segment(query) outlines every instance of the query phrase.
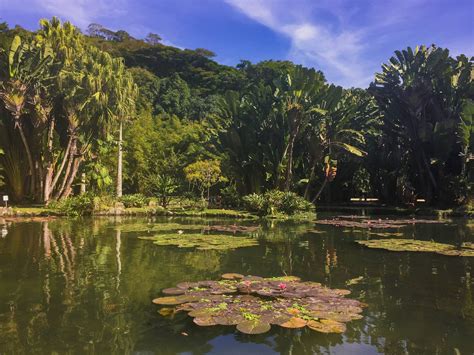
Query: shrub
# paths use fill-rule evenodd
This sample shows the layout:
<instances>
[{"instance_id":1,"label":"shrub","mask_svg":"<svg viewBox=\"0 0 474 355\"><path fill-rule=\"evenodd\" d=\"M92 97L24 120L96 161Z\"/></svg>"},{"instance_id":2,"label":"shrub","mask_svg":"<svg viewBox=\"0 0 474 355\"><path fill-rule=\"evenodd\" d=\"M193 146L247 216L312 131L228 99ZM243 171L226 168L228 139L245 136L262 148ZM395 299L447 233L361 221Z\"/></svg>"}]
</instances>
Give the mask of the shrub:
<instances>
[{"instance_id":1,"label":"shrub","mask_svg":"<svg viewBox=\"0 0 474 355\"><path fill-rule=\"evenodd\" d=\"M309 212L313 211L314 207L311 203L295 193L291 192L285 192L277 190L272 190L262 194L264 195L254 194L248 195L243 198L244 206L248 211L256 213L260 215L274 215L278 213L282 213L288 215L292 215L299 213Z\"/></svg>"},{"instance_id":2,"label":"shrub","mask_svg":"<svg viewBox=\"0 0 474 355\"><path fill-rule=\"evenodd\" d=\"M254 212L260 214L264 211L265 201L263 195L255 194L255 193L243 197L243 201L245 209L251 212Z\"/></svg>"},{"instance_id":3,"label":"shrub","mask_svg":"<svg viewBox=\"0 0 474 355\"><path fill-rule=\"evenodd\" d=\"M222 204L226 207L230 207L237 208L241 206L242 204L242 199L239 194L234 184L221 189Z\"/></svg>"},{"instance_id":4,"label":"shrub","mask_svg":"<svg viewBox=\"0 0 474 355\"><path fill-rule=\"evenodd\" d=\"M148 203L148 198L142 194L138 193L136 194L123 195L119 200L126 208L137 207L142 208L140 207L145 207Z\"/></svg>"},{"instance_id":5,"label":"shrub","mask_svg":"<svg viewBox=\"0 0 474 355\"><path fill-rule=\"evenodd\" d=\"M74 196L58 201L51 202L48 207L49 208L61 213L65 214L69 216L78 216L89 215L93 213L94 207L94 196L90 194L84 194L82 195Z\"/></svg>"}]
</instances>

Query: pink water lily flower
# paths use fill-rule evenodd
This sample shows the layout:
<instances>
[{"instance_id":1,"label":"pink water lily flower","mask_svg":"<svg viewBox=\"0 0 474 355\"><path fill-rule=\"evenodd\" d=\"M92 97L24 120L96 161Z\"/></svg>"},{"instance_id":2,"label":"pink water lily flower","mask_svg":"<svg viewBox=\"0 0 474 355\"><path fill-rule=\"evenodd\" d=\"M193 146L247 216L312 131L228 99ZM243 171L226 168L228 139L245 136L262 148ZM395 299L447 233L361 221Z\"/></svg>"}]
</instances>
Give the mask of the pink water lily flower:
<instances>
[{"instance_id":1,"label":"pink water lily flower","mask_svg":"<svg viewBox=\"0 0 474 355\"><path fill-rule=\"evenodd\" d=\"M242 282L244 283L243 284L247 287L249 287L251 284L251 282L247 280Z\"/></svg>"},{"instance_id":2,"label":"pink water lily flower","mask_svg":"<svg viewBox=\"0 0 474 355\"><path fill-rule=\"evenodd\" d=\"M281 283L277 286L281 289L279 290L284 290L288 287L287 286L285 283Z\"/></svg>"}]
</instances>

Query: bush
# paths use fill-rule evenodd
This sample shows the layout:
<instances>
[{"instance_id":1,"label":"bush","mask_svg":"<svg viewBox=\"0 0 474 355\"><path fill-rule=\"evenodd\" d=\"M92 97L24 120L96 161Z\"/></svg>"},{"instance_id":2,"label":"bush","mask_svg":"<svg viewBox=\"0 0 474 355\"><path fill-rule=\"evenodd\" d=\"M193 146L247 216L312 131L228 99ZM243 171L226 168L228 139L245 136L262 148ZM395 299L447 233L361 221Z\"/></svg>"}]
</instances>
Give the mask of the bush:
<instances>
[{"instance_id":1,"label":"bush","mask_svg":"<svg viewBox=\"0 0 474 355\"><path fill-rule=\"evenodd\" d=\"M145 196L142 194L139 193L135 194L123 195L119 200L126 208L137 207L139 208L147 206L149 199Z\"/></svg>"},{"instance_id":2,"label":"bush","mask_svg":"<svg viewBox=\"0 0 474 355\"><path fill-rule=\"evenodd\" d=\"M65 214L69 216L78 216L89 215L93 213L94 207L94 196L90 194L85 194L71 197L58 201L51 202L48 207L49 208L57 211L57 212Z\"/></svg>"},{"instance_id":3,"label":"bush","mask_svg":"<svg viewBox=\"0 0 474 355\"><path fill-rule=\"evenodd\" d=\"M224 207L239 208L242 204L242 199L239 194L235 186L236 185L230 185L220 190L221 191L222 203Z\"/></svg>"},{"instance_id":4,"label":"bush","mask_svg":"<svg viewBox=\"0 0 474 355\"><path fill-rule=\"evenodd\" d=\"M265 201L263 195L255 194L255 193L243 197L244 208L250 212L254 212L260 214L264 211Z\"/></svg>"},{"instance_id":5,"label":"bush","mask_svg":"<svg viewBox=\"0 0 474 355\"><path fill-rule=\"evenodd\" d=\"M288 215L293 215L297 213L305 213L313 211L314 207L311 203L295 193L291 192L285 192L277 190L272 190L262 194L264 195L254 194L248 195L243 198L245 209L251 212L254 212L260 215L274 215L278 213L282 213Z\"/></svg>"}]
</instances>

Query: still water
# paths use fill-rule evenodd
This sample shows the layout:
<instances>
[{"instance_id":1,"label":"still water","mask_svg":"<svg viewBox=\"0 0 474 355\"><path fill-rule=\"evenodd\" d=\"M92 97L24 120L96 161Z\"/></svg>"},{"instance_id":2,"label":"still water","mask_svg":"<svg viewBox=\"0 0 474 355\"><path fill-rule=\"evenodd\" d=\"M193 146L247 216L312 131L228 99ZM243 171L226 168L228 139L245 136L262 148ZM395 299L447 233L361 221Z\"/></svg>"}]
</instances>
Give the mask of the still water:
<instances>
[{"instance_id":1,"label":"still water","mask_svg":"<svg viewBox=\"0 0 474 355\"><path fill-rule=\"evenodd\" d=\"M265 222L259 231L250 233L259 241L259 245L227 251L182 249L171 246L157 246L147 240L137 239L148 233L134 231L135 227L148 223L253 224L257 223L227 220L94 218L90 219L16 222L0 220L0 354L289 354L474 354L474 258L445 256L428 253L393 252L364 248L353 241L370 237L367 231L357 232L337 227L285 222ZM169 320L160 315L150 300L160 295L160 289L174 286L177 282L216 279L225 271L264 276L294 275L335 288L344 288L352 290L350 297L366 302L362 320L348 322L345 334L323 334L307 329L284 329L275 325L269 333L259 335L246 335L236 332L233 326L198 327L184 314ZM406 237L454 243L474 241L472 221L452 220L443 225L432 224L411 226L401 229ZM359 282L347 282L357 278Z\"/></svg>"}]
</instances>

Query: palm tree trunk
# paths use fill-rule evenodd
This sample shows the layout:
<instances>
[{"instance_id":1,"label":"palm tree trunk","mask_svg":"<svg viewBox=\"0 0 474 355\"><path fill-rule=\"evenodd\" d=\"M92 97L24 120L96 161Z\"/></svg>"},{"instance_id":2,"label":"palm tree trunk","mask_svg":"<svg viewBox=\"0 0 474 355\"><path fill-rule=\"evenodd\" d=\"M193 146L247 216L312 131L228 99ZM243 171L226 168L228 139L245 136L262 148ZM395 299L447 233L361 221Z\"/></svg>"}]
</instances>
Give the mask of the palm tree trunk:
<instances>
[{"instance_id":1,"label":"palm tree trunk","mask_svg":"<svg viewBox=\"0 0 474 355\"><path fill-rule=\"evenodd\" d=\"M63 171L65 166L68 161L70 151L72 144L72 134L69 138L67 147L59 169L58 170L55 175L50 189L51 189L51 193L52 193Z\"/></svg>"},{"instance_id":2,"label":"palm tree trunk","mask_svg":"<svg viewBox=\"0 0 474 355\"><path fill-rule=\"evenodd\" d=\"M67 198L71 195L72 191L72 185L79 170L80 165L84 157L80 156L74 158L74 161L71 173L69 176L68 180L67 180L65 188L61 196L61 198Z\"/></svg>"},{"instance_id":3,"label":"palm tree trunk","mask_svg":"<svg viewBox=\"0 0 474 355\"><path fill-rule=\"evenodd\" d=\"M290 189L292 179L293 159L293 155L294 145L296 137L296 135L294 135L294 136L290 138L290 141L288 149L288 157L286 169L285 186L285 190L287 193Z\"/></svg>"},{"instance_id":4,"label":"palm tree trunk","mask_svg":"<svg viewBox=\"0 0 474 355\"><path fill-rule=\"evenodd\" d=\"M53 145L53 138L55 122L54 117L53 117L50 124L48 131L47 151L46 158L46 172L44 177L43 192L43 203L48 204L51 196L52 190L51 186L53 179L54 168L52 147Z\"/></svg>"},{"instance_id":5,"label":"palm tree trunk","mask_svg":"<svg viewBox=\"0 0 474 355\"><path fill-rule=\"evenodd\" d=\"M19 132L22 142L24 146L27 157L30 173L31 178L30 183L30 191L34 196L36 184L36 177L33 160L30 148L28 142L24 133L22 125L18 123L19 117L19 116L14 117L16 121L15 125Z\"/></svg>"},{"instance_id":6,"label":"palm tree trunk","mask_svg":"<svg viewBox=\"0 0 474 355\"><path fill-rule=\"evenodd\" d=\"M118 159L117 174L116 191L117 197L121 197L122 195L122 175L123 169L122 171L123 165L123 124L122 120L120 120L119 131L118 152Z\"/></svg>"}]
</instances>

